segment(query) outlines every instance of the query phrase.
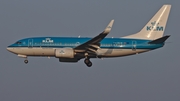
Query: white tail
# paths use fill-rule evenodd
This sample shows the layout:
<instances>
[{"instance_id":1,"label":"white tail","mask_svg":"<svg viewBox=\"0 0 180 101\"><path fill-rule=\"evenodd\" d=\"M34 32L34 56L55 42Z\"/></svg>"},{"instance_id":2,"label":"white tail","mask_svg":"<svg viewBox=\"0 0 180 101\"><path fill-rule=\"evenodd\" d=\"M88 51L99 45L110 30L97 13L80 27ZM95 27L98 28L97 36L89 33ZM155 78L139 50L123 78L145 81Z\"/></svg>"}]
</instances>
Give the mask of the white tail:
<instances>
[{"instance_id":1,"label":"white tail","mask_svg":"<svg viewBox=\"0 0 180 101\"><path fill-rule=\"evenodd\" d=\"M171 5L163 5L161 8L153 17L144 27L141 31L135 34L123 37L124 38L142 39L146 39L153 40L157 39L163 36L166 26L166 25L168 18L171 7Z\"/></svg>"}]
</instances>

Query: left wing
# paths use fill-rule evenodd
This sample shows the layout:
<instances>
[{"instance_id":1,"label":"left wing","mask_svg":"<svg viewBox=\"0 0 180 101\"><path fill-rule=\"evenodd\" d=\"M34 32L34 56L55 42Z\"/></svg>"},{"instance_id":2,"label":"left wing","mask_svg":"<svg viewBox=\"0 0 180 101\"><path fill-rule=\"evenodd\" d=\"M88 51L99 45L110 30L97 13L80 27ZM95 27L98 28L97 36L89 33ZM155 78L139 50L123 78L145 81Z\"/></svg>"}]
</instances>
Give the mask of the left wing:
<instances>
[{"instance_id":1,"label":"left wing","mask_svg":"<svg viewBox=\"0 0 180 101\"><path fill-rule=\"evenodd\" d=\"M92 53L96 53L97 49L101 48L100 47L100 42L108 35L112 28L114 21L115 20L111 20L111 21L102 33L101 33L95 37L84 43L74 48L76 52L77 51L78 52L79 51L87 52L90 53L88 52Z\"/></svg>"}]
</instances>

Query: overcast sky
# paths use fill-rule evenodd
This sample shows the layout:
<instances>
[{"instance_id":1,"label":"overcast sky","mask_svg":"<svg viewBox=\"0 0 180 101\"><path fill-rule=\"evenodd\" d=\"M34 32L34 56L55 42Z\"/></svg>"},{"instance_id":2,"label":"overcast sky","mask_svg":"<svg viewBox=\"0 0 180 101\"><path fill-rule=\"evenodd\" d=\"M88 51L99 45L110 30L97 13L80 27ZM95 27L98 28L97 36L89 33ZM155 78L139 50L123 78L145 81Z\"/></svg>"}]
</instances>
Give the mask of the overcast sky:
<instances>
[{"instance_id":1,"label":"overcast sky","mask_svg":"<svg viewBox=\"0 0 180 101\"><path fill-rule=\"evenodd\" d=\"M180 101L180 40L180 32L179 28L180 24L179 18L180 2L179 0L85 0L7 0L0 0L0 7L0 57L0 101ZM145 53L132 56L107 59L92 59L93 65L90 69L86 66L82 60L75 64L63 63L58 62L58 59L54 58L49 59L45 57L29 57L29 64L24 64L24 59L20 58L6 50L6 47L11 44L20 39L28 37L45 36L75 36L93 37L102 32L111 19L115 19L115 22L111 32L107 37L121 37L138 32L161 7L164 4L172 4L172 8L166 28L165 35L172 35L167 41L167 44L162 48Z\"/></svg>"}]
</instances>

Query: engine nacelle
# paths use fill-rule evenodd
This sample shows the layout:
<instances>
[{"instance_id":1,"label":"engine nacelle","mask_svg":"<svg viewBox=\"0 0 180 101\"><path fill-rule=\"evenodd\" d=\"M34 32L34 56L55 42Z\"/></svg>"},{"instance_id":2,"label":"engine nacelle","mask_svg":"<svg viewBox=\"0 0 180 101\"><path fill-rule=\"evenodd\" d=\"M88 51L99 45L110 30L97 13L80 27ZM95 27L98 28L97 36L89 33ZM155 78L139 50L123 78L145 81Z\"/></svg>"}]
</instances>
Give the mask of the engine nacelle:
<instances>
[{"instance_id":1,"label":"engine nacelle","mask_svg":"<svg viewBox=\"0 0 180 101\"><path fill-rule=\"evenodd\" d=\"M74 58L74 54L75 54L73 49L71 48L59 48L55 50L55 56L58 58Z\"/></svg>"}]
</instances>

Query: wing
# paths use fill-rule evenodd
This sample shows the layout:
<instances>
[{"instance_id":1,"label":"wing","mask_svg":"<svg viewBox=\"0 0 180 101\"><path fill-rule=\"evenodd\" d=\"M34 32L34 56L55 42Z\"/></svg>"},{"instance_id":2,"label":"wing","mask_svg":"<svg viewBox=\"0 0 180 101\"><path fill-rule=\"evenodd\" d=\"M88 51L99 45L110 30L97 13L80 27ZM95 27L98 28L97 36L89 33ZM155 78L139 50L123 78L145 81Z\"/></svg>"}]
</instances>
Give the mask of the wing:
<instances>
[{"instance_id":1,"label":"wing","mask_svg":"<svg viewBox=\"0 0 180 101\"><path fill-rule=\"evenodd\" d=\"M112 28L114 21L115 20L111 20L111 21L102 33L101 33L95 37L84 43L74 48L75 51L80 52L81 52L96 53L97 49L101 48L100 47L100 42L108 35Z\"/></svg>"}]
</instances>

